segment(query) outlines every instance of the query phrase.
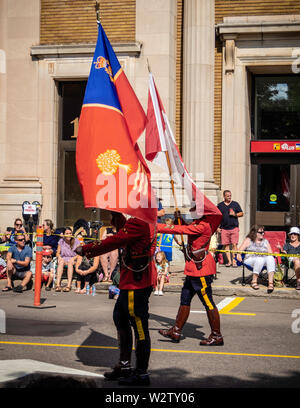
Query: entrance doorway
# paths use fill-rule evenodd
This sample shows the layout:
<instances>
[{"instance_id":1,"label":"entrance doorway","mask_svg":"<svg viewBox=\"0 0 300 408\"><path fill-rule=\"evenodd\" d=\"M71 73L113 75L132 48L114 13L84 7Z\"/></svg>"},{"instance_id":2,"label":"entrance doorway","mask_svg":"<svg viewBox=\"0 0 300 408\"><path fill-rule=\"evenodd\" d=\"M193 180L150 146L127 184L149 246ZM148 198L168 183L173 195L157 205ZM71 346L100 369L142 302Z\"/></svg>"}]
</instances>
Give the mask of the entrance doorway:
<instances>
[{"instance_id":1,"label":"entrance doorway","mask_svg":"<svg viewBox=\"0 0 300 408\"><path fill-rule=\"evenodd\" d=\"M300 189L296 187L300 185L300 169L299 158L295 157L277 157L275 158L262 156L252 158L252 203L251 220L252 224L257 224L264 225L270 230L275 230L279 229L288 231L291 226L300 226Z\"/></svg>"},{"instance_id":2,"label":"entrance doorway","mask_svg":"<svg viewBox=\"0 0 300 408\"><path fill-rule=\"evenodd\" d=\"M83 199L79 183L77 178L76 165L76 143L79 119L87 81L67 81L58 83L59 101L59 127L58 150L58 189L57 212L57 226L73 226L76 221L82 218L88 221L100 220L100 209L84 209Z\"/></svg>"}]
</instances>

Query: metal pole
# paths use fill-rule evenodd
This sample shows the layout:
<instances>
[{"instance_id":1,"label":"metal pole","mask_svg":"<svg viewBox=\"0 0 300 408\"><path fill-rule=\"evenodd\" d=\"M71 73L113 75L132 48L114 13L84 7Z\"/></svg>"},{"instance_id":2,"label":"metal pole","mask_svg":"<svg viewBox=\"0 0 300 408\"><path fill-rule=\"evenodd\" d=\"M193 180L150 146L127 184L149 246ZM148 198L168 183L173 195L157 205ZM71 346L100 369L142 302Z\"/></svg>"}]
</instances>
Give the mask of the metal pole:
<instances>
[{"instance_id":1,"label":"metal pole","mask_svg":"<svg viewBox=\"0 0 300 408\"><path fill-rule=\"evenodd\" d=\"M40 306L41 283L42 275L42 264L43 238L43 234L44 232L43 227L39 226L37 229L36 253L36 257L35 276L35 287L34 302L34 306Z\"/></svg>"}]
</instances>

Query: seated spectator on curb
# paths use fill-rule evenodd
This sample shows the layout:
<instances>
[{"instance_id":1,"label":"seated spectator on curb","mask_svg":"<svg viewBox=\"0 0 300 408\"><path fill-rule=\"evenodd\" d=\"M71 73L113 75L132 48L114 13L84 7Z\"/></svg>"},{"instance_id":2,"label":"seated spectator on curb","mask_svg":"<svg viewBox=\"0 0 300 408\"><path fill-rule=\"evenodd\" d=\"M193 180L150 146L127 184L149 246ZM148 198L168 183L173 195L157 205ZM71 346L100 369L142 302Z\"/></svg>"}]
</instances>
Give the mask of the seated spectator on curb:
<instances>
[{"instance_id":1,"label":"seated spectator on curb","mask_svg":"<svg viewBox=\"0 0 300 408\"><path fill-rule=\"evenodd\" d=\"M85 257L82 257L78 255L75 267L75 271L77 275L76 287L75 293L84 294L86 293L86 288L89 283L90 288L97 281L97 277L96 272L99 266L100 256L96 256L96 257L89 260Z\"/></svg>"},{"instance_id":2,"label":"seated spectator on curb","mask_svg":"<svg viewBox=\"0 0 300 408\"><path fill-rule=\"evenodd\" d=\"M54 225L52 221L53 220L47 219L43 221L44 236L43 237L43 249L46 250L52 250L52 254L55 258L58 245L58 240L59 242L60 237L58 234L54 234Z\"/></svg>"},{"instance_id":3,"label":"seated spectator on curb","mask_svg":"<svg viewBox=\"0 0 300 408\"><path fill-rule=\"evenodd\" d=\"M32 278L32 273L30 270L30 264L32 257L32 250L30 246L25 245L25 236L21 234L15 237L16 244L9 248L7 255L7 286L1 291L9 291L13 289L16 292L23 292L24 288L28 285ZM22 280L21 284L14 288L12 281L15 279L20 279Z\"/></svg>"},{"instance_id":4,"label":"seated spectator on curb","mask_svg":"<svg viewBox=\"0 0 300 408\"><path fill-rule=\"evenodd\" d=\"M257 281L259 275L265 265L268 273L268 287L267 292L272 293L274 289L274 283L273 283L275 268L276 268L275 259L271 254L267 256L256 254L246 254L244 260L244 264L249 267L253 269L253 275L252 279L251 286L254 290L258 290L259 288ZM272 249L268 240L264 239L264 227L255 225L251 227L250 231L241 245L238 250L241 251L245 251L261 253L272 253ZM237 254L237 259L242 262L241 254Z\"/></svg>"},{"instance_id":5,"label":"seated spectator on curb","mask_svg":"<svg viewBox=\"0 0 300 408\"><path fill-rule=\"evenodd\" d=\"M164 284L169 282L169 266L165 253L162 251L160 251L156 253L155 258L155 262L157 270L157 283L154 295L163 295L163 292Z\"/></svg>"},{"instance_id":6,"label":"seated spectator on curb","mask_svg":"<svg viewBox=\"0 0 300 408\"><path fill-rule=\"evenodd\" d=\"M287 254L291 254L300 255L300 229L297 227L292 227L289 232L288 234L289 238L289 242L284 244L283 250L280 245L277 246L280 251ZM296 278L296 290L300 290L300 257L288 257L287 260L289 267L293 268L295 270Z\"/></svg>"},{"instance_id":7,"label":"seated spectator on curb","mask_svg":"<svg viewBox=\"0 0 300 408\"><path fill-rule=\"evenodd\" d=\"M7 277L7 265L5 260L6 254L6 252L5 252L0 249L0 279L6 279Z\"/></svg>"},{"instance_id":8,"label":"seated spectator on curb","mask_svg":"<svg viewBox=\"0 0 300 408\"><path fill-rule=\"evenodd\" d=\"M23 223L21 219L20 218L16 218L14 224L14 226L11 232L10 240L14 245L16 242L16 236L19 234L23 234L25 239L25 243L29 242L30 240L30 238L27 232L23 226Z\"/></svg>"},{"instance_id":9,"label":"seated spectator on curb","mask_svg":"<svg viewBox=\"0 0 300 408\"><path fill-rule=\"evenodd\" d=\"M13 229L12 227L7 227L7 228L5 232L2 237L2 241L1 244L2 246L6 246L8 247L14 245L14 242L12 242L11 237L11 236Z\"/></svg>"},{"instance_id":10,"label":"seated spectator on curb","mask_svg":"<svg viewBox=\"0 0 300 408\"><path fill-rule=\"evenodd\" d=\"M119 253L117 249L99 256L104 275L102 282L111 281L111 276L118 262ZM112 226L110 227L106 227L101 237L101 240L103 240L110 236L112 236L117 233L116 232L116 228Z\"/></svg>"},{"instance_id":11,"label":"seated spectator on curb","mask_svg":"<svg viewBox=\"0 0 300 408\"><path fill-rule=\"evenodd\" d=\"M58 261L57 272L57 280L55 292L62 292L61 284L61 280L65 265L67 268L67 279L68 277L67 286L62 290L65 292L71 292L71 287L75 262L77 257L77 253L75 251L78 246L80 246L80 241L72 236L72 228L68 227L65 230L63 238L60 239L58 243L57 253L56 253Z\"/></svg>"},{"instance_id":12,"label":"seated spectator on curb","mask_svg":"<svg viewBox=\"0 0 300 408\"><path fill-rule=\"evenodd\" d=\"M50 291L51 289L50 287L54 277L54 266L52 260L52 250L44 250L42 254L43 255L42 262L42 284L44 283L46 284L45 289L46 291Z\"/></svg>"}]
</instances>

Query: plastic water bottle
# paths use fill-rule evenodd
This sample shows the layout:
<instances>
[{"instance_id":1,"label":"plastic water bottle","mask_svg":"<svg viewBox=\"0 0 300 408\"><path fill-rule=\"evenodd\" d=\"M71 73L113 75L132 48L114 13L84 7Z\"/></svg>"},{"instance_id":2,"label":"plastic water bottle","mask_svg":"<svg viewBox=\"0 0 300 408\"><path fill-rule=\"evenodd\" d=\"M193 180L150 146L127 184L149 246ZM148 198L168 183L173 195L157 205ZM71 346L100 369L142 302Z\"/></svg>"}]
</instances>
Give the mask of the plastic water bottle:
<instances>
[{"instance_id":1,"label":"plastic water bottle","mask_svg":"<svg viewBox=\"0 0 300 408\"><path fill-rule=\"evenodd\" d=\"M95 296L96 294L96 289L95 285L96 284L92 285L92 296Z\"/></svg>"},{"instance_id":2,"label":"plastic water bottle","mask_svg":"<svg viewBox=\"0 0 300 408\"><path fill-rule=\"evenodd\" d=\"M86 295L89 295L90 291L90 288L89 283L86 287Z\"/></svg>"}]
</instances>

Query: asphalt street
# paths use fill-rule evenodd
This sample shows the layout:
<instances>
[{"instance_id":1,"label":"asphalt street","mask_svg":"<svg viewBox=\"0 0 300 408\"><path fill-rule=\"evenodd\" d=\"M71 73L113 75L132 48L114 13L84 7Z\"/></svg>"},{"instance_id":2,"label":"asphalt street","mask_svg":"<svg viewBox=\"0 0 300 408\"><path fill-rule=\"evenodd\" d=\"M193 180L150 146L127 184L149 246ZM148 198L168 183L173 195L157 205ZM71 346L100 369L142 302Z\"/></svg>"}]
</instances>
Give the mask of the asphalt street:
<instances>
[{"instance_id":1,"label":"asphalt street","mask_svg":"<svg viewBox=\"0 0 300 408\"><path fill-rule=\"evenodd\" d=\"M210 348L199 346L200 340L209 334L210 330L204 309L198 298L194 298L189 319L184 328L182 341L177 345L159 335L157 329L172 325L177 312L180 294L176 292L168 292L163 296L150 296L150 318L149 325L151 334L152 348L149 371L151 375L151 387L186 388L201 387L206 388L213 387L230 388L247 387L299 387L300 369L300 309L298 299L214 296L221 314L221 327L225 342L225 346ZM0 362L7 365L7 371L15 360L32 360L101 375L118 361L118 348L115 329L112 319L112 312L115 301L108 299L107 293L99 293L95 296L78 295L73 292L65 293L46 292L42 290L42 308L32 308L34 292L29 291L20 294L11 292L0 294L0 308L5 316L5 333L0 333ZM101 376L100 388L118 388L117 383L104 381Z\"/></svg>"}]
</instances>

